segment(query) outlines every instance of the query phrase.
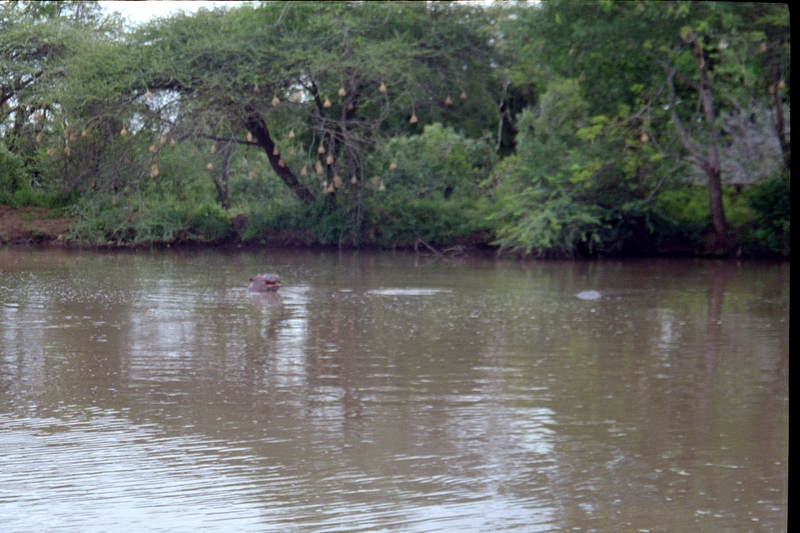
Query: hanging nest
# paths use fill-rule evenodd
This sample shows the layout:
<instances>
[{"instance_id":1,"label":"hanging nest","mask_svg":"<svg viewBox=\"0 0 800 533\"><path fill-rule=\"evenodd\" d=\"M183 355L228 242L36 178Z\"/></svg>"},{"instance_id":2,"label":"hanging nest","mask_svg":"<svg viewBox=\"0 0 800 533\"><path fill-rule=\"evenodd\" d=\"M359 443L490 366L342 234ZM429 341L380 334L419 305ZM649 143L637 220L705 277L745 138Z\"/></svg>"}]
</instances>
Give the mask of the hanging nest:
<instances>
[{"instance_id":1,"label":"hanging nest","mask_svg":"<svg viewBox=\"0 0 800 533\"><path fill-rule=\"evenodd\" d=\"M293 129L291 129L288 135L288 138L291 139L295 138L295 134Z\"/></svg>"},{"instance_id":2,"label":"hanging nest","mask_svg":"<svg viewBox=\"0 0 800 533\"><path fill-rule=\"evenodd\" d=\"M213 154L215 153L217 149L216 144L212 144L212 146L210 148L210 153Z\"/></svg>"},{"instance_id":3,"label":"hanging nest","mask_svg":"<svg viewBox=\"0 0 800 533\"><path fill-rule=\"evenodd\" d=\"M145 98L148 99L152 97L152 94L150 90L148 89L145 94Z\"/></svg>"},{"instance_id":4,"label":"hanging nest","mask_svg":"<svg viewBox=\"0 0 800 533\"><path fill-rule=\"evenodd\" d=\"M281 158L278 161L278 166L282 168L284 168L286 165L285 161Z\"/></svg>"},{"instance_id":5,"label":"hanging nest","mask_svg":"<svg viewBox=\"0 0 800 533\"><path fill-rule=\"evenodd\" d=\"M353 103L348 103L346 107L346 108L348 111L352 111L354 108L354 107Z\"/></svg>"},{"instance_id":6,"label":"hanging nest","mask_svg":"<svg viewBox=\"0 0 800 533\"><path fill-rule=\"evenodd\" d=\"M280 155L280 152L277 146L275 146L273 150L273 155L276 156Z\"/></svg>"},{"instance_id":7,"label":"hanging nest","mask_svg":"<svg viewBox=\"0 0 800 533\"><path fill-rule=\"evenodd\" d=\"M386 188L384 184L382 180L379 185L378 189L381 193L382 192L386 190Z\"/></svg>"},{"instance_id":8,"label":"hanging nest","mask_svg":"<svg viewBox=\"0 0 800 533\"><path fill-rule=\"evenodd\" d=\"M260 92L261 92L258 84L255 84L253 90L254 93L256 94L260 94Z\"/></svg>"},{"instance_id":9,"label":"hanging nest","mask_svg":"<svg viewBox=\"0 0 800 533\"><path fill-rule=\"evenodd\" d=\"M418 118L414 112L413 111L409 121L412 125L418 122Z\"/></svg>"},{"instance_id":10,"label":"hanging nest","mask_svg":"<svg viewBox=\"0 0 800 533\"><path fill-rule=\"evenodd\" d=\"M304 165L300 172L300 175L304 177L307 176L308 173L306 165L305 167Z\"/></svg>"},{"instance_id":11,"label":"hanging nest","mask_svg":"<svg viewBox=\"0 0 800 533\"><path fill-rule=\"evenodd\" d=\"M276 94L271 101L271 105L274 107L275 107L280 104L280 99L279 99Z\"/></svg>"},{"instance_id":12,"label":"hanging nest","mask_svg":"<svg viewBox=\"0 0 800 533\"><path fill-rule=\"evenodd\" d=\"M151 166L150 173L150 177L154 179L159 175L159 170L158 165L155 164Z\"/></svg>"},{"instance_id":13,"label":"hanging nest","mask_svg":"<svg viewBox=\"0 0 800 533\"><path fill-rule=\"evenodd\" d=\"M332 105L331 101L326 97L323 103L323 107L326 108L330 108Z\"/></svg>"},{"instance_id":14,"label":"hanging nest","mask_svg":"<svg viewBox=\"0 0 800 533\"><path fill-rule=\"evenodd\" d=\"M339 88L338 92L337 92L340 97L344 97L346 95L346 91L344 87L343 86Z\"/></svg>"},{"instance_id":15,"label":"hanging nest","mask_svg":"<svg viewBox=\"0 0 800 533\"><path fill-rule=\"evenodd\" d=\"M302 93L298 91L292 97L292 102L294 103L298 103L301 101L302 97Z\"/></svg>"},{"instance_id":16,"label":"hanging nest","mask_svg":"<svg viewBox=\"0 0 800 533\"><path fill-rule=\"evenodd\" d=\"M157 147L154 145L150 145L149 150L151 153L155 153L157 151Z\"/></svg>"},{"instance_id":17,"label":"hanging nest","mask_svg":"<svg viewBox=\"0 0 800 533\"><path fill-rule=\"evenodd\" d=\"M317 174L322 174L323 170L323 168L322 163L318 160L317 159L315 166L315 170Z\"/></svg>"},{"instance_id":18,"label":"hanging nest","mask_svg":"<svg viewBox=\"0 0 800 533\"><path fill-rule=\"evenodd\" d=\"M379 87L379 91L384 94L387 92L387 88L384 82L382 81Z\"/></svg>"},{"instance_id":19,"label":"hanging nest","mask_svg":"<svg viewBox=\"0 0 800 533\"><path fill-rule=\"evenodd\" d=\"M251 142L253 141L253 137L252 133L248 131L246 137L247 142Z\"/></svg>"},{"instance_id":20,"label":"hanging nest","mask_svg":"<svg viewBox=\"0 0 800 533\"><path fill-rule=\"evenodd\" d=\"M371 182L375 185L377 185L379 182L379 178L377 176L373 176L375 177L371 178Z\"/></svg>"},{"instance_id":21,"label":"hanging nest","mask_svg":"<svg viewBox=\"0 0 800 533\"><path fill-rule=\"evenodd\" d=\"M448 95L445 100L445 105L452 105L452 100L450 96L451 95Z\"/></svg>"},{"instance_id":22,"label":"hanging nest","mask_svg":"<svg viewBox=\"0 0 800 533\"><path fill-rule=\"evenodd\" d=\"M461 100L465 100L467 99L467 95L466 92L462 91L459 97Z\"/></svg>"},{"instance_id":23,"label":"hanging nest","mask_svg":"<svg viewBox=\"0 0 800 533\"><path fill-rule=\"evenodd\" d=\"M37 134L36 139L37 142L41 142L43 136L41 132Z\"/></svg>"},{"instance_id":24,"label":"hanging nest","mask_svg":"<svg viewBox=\"0 0 800 533\"><path fill-rule=\"evenodd\" d=\"M86 130L82 130L81 135L83 137L87 137L88 135L88 131Z\"/></svg>"},{"instance_id":25,"label":"hanging nest","mask_svg":"<svg viewBox=\"0 0 800 533\"><path fill-rule=\"evenodd\" d=\"M351 179L350 182L352 185L356 185L358 180L357 179L356 175L354 174Z\"/></svg>"},{"instance_id":26,"label":"hanging nest","mask_svg":"<svg viewBox=\"0 0 800 533\"><path fill-rule=\"evenodd\" d=\"M290 148L289 155L293 156L296 155L296 151L294 147L293 146Z\"/></svg>"},{"instance_id":27,"label":"hanging nest","mask_svg":"<svg viewBox=\"0 0 800 533\"><path fill-rule=\"evenodd\" d=\"M53 148L48 148L47 152L46 152L48 156L49 156L53 157L55 152Z\"/></svg>"},{"instance_id":28,"label":"hanging nest","mask_svg":"<svg viewBox=\"0 0 800 533\"><path fill-rule=\"evenodd\" d=\"M317 150L318 153L321 154L325 153L326 150L325 149L323 144L320 144L320 145Z\"/></svg>"},{"instance_id":29,"label":"hanging nest","mask_svg":"<svg viewBox=\"0 0 800 533\"><path fill-rule=\"evenodd\" d=\"M328 165L332 165L334 161L334 158L331 153L326 158L326 164Z\"/></svg>"},{"instance_id":30,"label":"hanging nest","mask_svg":"<svg viewBox=\"0 0 800 533\"><path fill-rule=\"evenodd\" d=\"M64 153L68 156L72 155L71 154L71 150L69 146L65 146L64 151Z\"/></svg>"},{"instance_id":31,"label":"hanging nest","mask_svg":"<svg viewBox=\"0 0 800 533\"><path fill-rule=\"evenodd\" d=\"M175 146L176 142L174 138L170 138L170 140L169 142L170 146Z\"/></svg>"},{"instance_id":32,"label":"hanging nest","mask_svg":"<svg viewBox=\"0 0 800 533\"><path fill-rule=\"evenodd\" d=\"M128 134L128 130L123 126L123 127L120 132L121 137L122 136L126 136Z\"/></svg>"},{"instance_id":33,"label":"hanging nest","mask_svg":"<svg viewBox=\"0 0 800 533\"><path fill-rule=\"evenodd\" d=\"M643 143L647 143L649 139L649 137L647 133L643 131L640 137L640 141Z\"/></svg>"},{"instance_id":34,"label":"hanging nest","mask_svg":"<svg viewBox=\"0 0 800 533\"><path fill-rule=\"evenodd\" d=\"M391 162L389 168L390 170L394 170L398 168L398 166L396 162Z\"/></svg>"},{"instance_id":35,"label":"hanging nest","mask_svg":"<svg viewBox=\"0 0 800 533\"><path fill-rule=\"evenodd\" d=\"M213 168L213 163L211 163L209 162L206 166L206 167L208 170L212 170Z\"/></svg>"},{"instance_id":36,"label":"hanging nest","mask_svg":"<svg viewBox=\"0 0 800 533\"><path fill-rule=\"evenodd\" d=\"M334 187L338 188L341 186L342 180L340 176L336 173L333 178L333 183Z\"/></svg>"},{"instance_id":37,"label":"hanging nest","mask_svg":"<svg viewBox=\"0 0 800 533\"><path fill-rule=\"evenodd\" d=\"M39 113L38 111L33 114L33 119L34 121L38 121L41 117L42 116L40 112Z\"/></svg>"},{"instance_id":38,"label":"hanging nest","mask_svg":"<svg viewBox=\"0 0 800 533\"><path fill-rule=\"evenodd\" d=\"M252 180L254 179L255 175L255 171L249 171L248 176L249 179Z\"/></svg>"},{"instance_id":39,"label":"hanging nest","mask_svg":"<svg viewBox=\"0 0 800 533\"><path fill-rule=\"evenodd\" d=\"M160 136L159 142L161 145L165 145L167 143L167 139L166 136ZM85 136L86 132L84 131L82 135Z\"/></svg>"}]
</instances>

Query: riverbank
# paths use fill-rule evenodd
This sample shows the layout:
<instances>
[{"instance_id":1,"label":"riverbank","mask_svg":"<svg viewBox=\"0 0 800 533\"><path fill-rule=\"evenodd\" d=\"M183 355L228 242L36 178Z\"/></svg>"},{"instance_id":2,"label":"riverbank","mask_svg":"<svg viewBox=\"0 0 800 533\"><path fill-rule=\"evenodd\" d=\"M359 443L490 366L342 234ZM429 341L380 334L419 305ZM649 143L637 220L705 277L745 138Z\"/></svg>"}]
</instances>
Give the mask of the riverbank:
<instances>
[{"instance_id":1,"label":"riverbank","mask_svg":"<svg viewBox=\"0 0 800 533\"><path fill-rule=\"evenodd\" d=\"M53 211L46 208L29 206L16 208L6 205L0 205L0 243L7 244L24 244L48 242L57 243L65 243L65 237L71 226L77 223L77 219L53 216Z\"/></svg>"},{"instance_id":2,"label":"riverbank","mask_svg":"<svg viewBox=\"0 0 800 533\"><path fill-rule=\"evenodd\" d=\"M42 207L23 206L17 208L0 204L0 245L45 245L68 246L83 248L121 248L162 247L214 247L306 249L342 249L335 244L318 242L312 230L285 229L268 231L255 238L242 238L243 230L248 218L242 214L230 220L230 228L226 235L214 240L191 234L185 230L178 232L171 241L139 242L107 240L103 242L89 242L69 238L70 233L80 222L79 218L59 216L58 211ZM489 243L486 235L474 235L470 237L463 237L442 245L430 244L421 238L414 240L380 245L374 242L363 242L359 248L377 250L400 249L441 256L450 256L503 253L500 248ZM629 250L611 254L618 257L644 256L651 257L725 257L722 253L687 245L667 245L648 252L633 253ZM730 250L730 256L755 258L788 259L788 254L776 254L766 250L740 246ZM353 248L349 245L343 244L343 248ZM600 252L599 256L610 256Z\"/></svg>"}]
</instances>

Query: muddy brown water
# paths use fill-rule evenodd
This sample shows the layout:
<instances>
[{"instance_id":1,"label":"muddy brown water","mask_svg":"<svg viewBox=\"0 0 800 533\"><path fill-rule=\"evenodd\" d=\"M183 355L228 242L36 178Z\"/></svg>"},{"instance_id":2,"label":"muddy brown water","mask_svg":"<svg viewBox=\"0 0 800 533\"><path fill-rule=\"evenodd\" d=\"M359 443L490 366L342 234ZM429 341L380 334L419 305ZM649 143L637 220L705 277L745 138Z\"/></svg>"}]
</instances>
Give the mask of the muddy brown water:
<instances>
[{"instance_id":1,"label":"muddy brown water","mask_svg":"<svg viewBox=\"0 0 800 533\"><path fill-rule=\"evenodd\" d=\"M54 249L0 248L0 532L208 531L281 532L355 531L462 532L638 531L774 532L786 530L788 470L788 370L790 269L788 263L681 260L641 260L582 263L536 262L475 258L447 261L401 253L329 253L286 251L149 251L110 253ZM279 272L283 285L277 293L248 294L246 281L257 272ZM601 298L585 301L574 296L584 290L599 290Z\"/></svg>"}]
</instances>

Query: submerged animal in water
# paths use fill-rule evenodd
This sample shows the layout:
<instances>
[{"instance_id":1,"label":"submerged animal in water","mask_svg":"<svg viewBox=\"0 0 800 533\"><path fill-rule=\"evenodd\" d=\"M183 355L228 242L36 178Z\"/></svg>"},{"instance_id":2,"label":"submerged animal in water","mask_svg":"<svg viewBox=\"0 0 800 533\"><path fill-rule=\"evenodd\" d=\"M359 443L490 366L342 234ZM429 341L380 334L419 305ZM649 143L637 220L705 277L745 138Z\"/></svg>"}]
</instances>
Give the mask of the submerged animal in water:
<instances>
[{"instance_id":1,"label":"submerged animal in water","mask_svg":"<svg viewBox=\"0 0 800 533\"><path fill-rule=\"evenodd\" d=\"M599 291L591 290L583 291L575 295L578 298L584 300L595 300L599 299L603 296Z\"/></svg>"},{"instance_id":2,"label":"submerged animal in water","mask_svg":"<svg viewBox=\"0 0 800 533\"><path fill-rule=\"evenodd\" d=\"M253 292L265 292L276 291L280 286L280 277L276 274L257 274L254 278L250 278L250 283L248 287L248 291Z\"/></svg>"}]
</instances>

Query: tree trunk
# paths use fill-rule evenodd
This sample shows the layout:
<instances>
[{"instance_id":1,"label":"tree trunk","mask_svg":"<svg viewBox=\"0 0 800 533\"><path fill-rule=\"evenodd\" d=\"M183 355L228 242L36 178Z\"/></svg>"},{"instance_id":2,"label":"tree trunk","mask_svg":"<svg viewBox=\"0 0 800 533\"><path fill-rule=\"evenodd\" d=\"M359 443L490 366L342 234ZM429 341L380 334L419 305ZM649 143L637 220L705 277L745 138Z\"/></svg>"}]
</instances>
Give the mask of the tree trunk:
<instances>
[{"instance_id":1,"label":"tree trunk","mask_svg":"<svg viewBox=\"0 0 800 533\"><path fill-rule=\"evenodd\" d=\"M773 81L771 85L773 100L776 112L776 120L775 129L782 150L784 170L791 171L791 147L785 131L785 121L783 112L782 99L780 92L781 87L779 86L782 77L777 59L773 51L770 56L770 62L772 66L772 75Z\"/></svg>"},{"instance_id":2,"label":"tree trunk","mask_svg":"<svg viewBox=\"0 0 800 533\"><path fill-rule=\"evenodd\" d=\"M700 83L698 89L702 103L707 130L711 133L710 144L705 160L702 162L702 166L708 177L710 206L714 231L714 238L713 247L717 248L721 247L726 248L728 241L728 226L724 211L723 202L721 174L721 166L719 152L719 142L717 137L716 116L710 82L708 75L708 68L704 56L702 47L695 35L690 42L697 65L700 78Z\"/></svg>"},{"instance_id":3,"label":"tree trunk","mask_svg":"<svg viewBox=\"0 0 800 533\"><path fill-rule=\"evenodd\" d=\"M298 179L291 171L282 159L280 154L275 154L275 145L269 133L266 123L260 115L255 109L251 108L247 110L248 116L246 123L246 127L253 135L258 144L266 153L273 169L278 176L297 196L303 202L308 205L314 202L316 198L314 194L303 184Z\"/></svg>"},{"instance_id":4,"label":"tree trunk","mask_svg":"<svg viewBox=\"0 0 800 533\"><path fill-rule=\"evenodd\" d=\"M219 202L222 208L227 211L230 207L229 202L229 186L229 165L233 152L232 146L228 145L221 152L222 158L221 179L217 179L212 175L212 179L216 188Z\"/></svg>"}]
</instances>

